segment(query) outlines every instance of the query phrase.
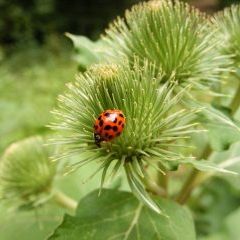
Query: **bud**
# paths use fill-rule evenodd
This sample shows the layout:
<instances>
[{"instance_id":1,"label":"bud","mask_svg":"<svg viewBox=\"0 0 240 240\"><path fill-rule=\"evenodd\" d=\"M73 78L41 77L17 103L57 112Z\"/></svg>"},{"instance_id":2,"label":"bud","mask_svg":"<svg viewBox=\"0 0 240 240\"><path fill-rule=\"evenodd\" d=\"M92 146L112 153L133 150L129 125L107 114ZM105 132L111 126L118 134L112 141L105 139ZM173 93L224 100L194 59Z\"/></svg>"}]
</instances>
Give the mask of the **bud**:
<instances>
[{"instance_id":1,"label":"bud","mask_svg":"<svg viewBox=\"0 0 240 240\"><path fill-rule=\"evenodd\" d=\"M214 22L218 29L216 36L220 41L221 44L219 44L220 49L222 50L223 54L228 54L232 56L233 63L233 67L237 70L239 71L240 65L240 11L240 5L233 5L230 7L225 9L214 16L213 21Z\"/></svg>"},{"instance_id":2,"label":"bud","mask_svg":"<svg viewBox=\"0 0 240 240\"><path fill-rule=\"evenodd\" d=\"M173 91L179 91L191 83L192 89L199 90L208 89L214 82L219 81L219 76L223 70L222 66L226 64L229 56L221 55L216 46L220 39L214 38L215 30L205 15L193 7L185 3L179 1L161 0L155 0L136 5L131 10L126 12L124 20L119 18L111 24L103 38L105 43L109 46L107 61L114 62L125 61L126 57L131 63L137 55L143 62L145 58L156 66L156 72L161 71L165 74L164 81L169 81L173 76L180 86Z\"/></svg>"},{"instance_id":3,"label":"bud","mask_svg":"<svg viewBox=\"0 0 240 240\"><path fill-rule=\"evenodd\" d=\"M56 164L52 162L49 158L53 153L52 147L46 146L44 140L40 137L32 137L12 144L5 152L0 161L0 199L9 202L18 207L25 207L29 208L34 207L46 201L50 195L52 183L56 172Z\"/></svg>"},{"instance_id":4,"label":"bud","mask_svg":"<svg viewBox=\"0 0 240 240\"><path fill-rule=\"evenodd\" d=\"M78 168L85 164L92 162L99 162L99 167L95 172L102 170L103 172L101 183L101 188L105 180L106 173L110 168L112 177L122 168L124 168L131 188L135 195L153 209L159 213L158 208L145 191L144 183L148 175L146 169L147 165L157 168L158 164L165 167L159 170L163 173L165 169L173 164L175 165L181 163L181 159L187 159L179 153L179 149L178 140L183 141L192 130L193 124L190 123L193 112L184 110L177 110L176 106L181 98L181 93L172 97L173 86L164 84L159 88L161 82L165 76L161 72L156 76L154 67L146 61L141 66L136 59L133 65L127 62L123 65L119 66L115 65L96 65L83 74L80 74L76 82L69 85L69 89L64 95L59 98L59 108L55 111L56 121L52 126L55 130L58 130L62 137L56 138L56 142L64 145L64 155L77 154L78 162L72 165L72 169ZM102 143L99 147L94 141L94 130L93 126L96 120L101 113L109 109L118 109L123 112L127 122L121 135L108 142Z\"/></svg>"}]
</instances>

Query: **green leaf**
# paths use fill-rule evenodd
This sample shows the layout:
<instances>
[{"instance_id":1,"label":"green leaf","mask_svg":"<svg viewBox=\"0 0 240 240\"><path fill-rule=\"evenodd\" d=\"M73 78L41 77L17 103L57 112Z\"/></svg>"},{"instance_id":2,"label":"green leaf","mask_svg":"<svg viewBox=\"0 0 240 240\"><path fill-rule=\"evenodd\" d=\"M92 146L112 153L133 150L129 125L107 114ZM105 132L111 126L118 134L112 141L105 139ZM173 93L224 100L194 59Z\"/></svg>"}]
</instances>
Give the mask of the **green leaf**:
<instances>
[{"instance_id":1,"label":"green leaf","mask_svg":"<svg viewBox=\"0 0 240 240\"><path fill-rule=\"evenodd\" d=\"M240 131L239 122L236 121L231 117L229 109L220 105L213 104L215 105L206 104L202 104L192 101L187 101L187 103L192 105L192 107L196 107L201 108L202 106L202 110L199 114L199 118L198 119L208 131L207 132L210 144L212 149L216 151L221 151L226 150L235 142L240 141Z\"/></svg>"},{"instance_id":2,"label":"green leaf","mask_svg":"<svg viewBox=\"0 0 240 240\"><path fill-rule=\"evenodd\" d=\"M41 240L46 239L62 221L65 210L58 207L52 204L47 204L40 208L36 214L32 211L11 211L4 205L0 203L0 240L10 240L15 239L17 235L20 239L29 240ZM59 179L55 182L54 186L62 190L69 196L75 199L80 199L91 191L96 189L100 186L99 179L101 175L100 173L92 179L86 180L92 174L92 169L97 168L97 163L92 163L80 169L73 174L68 175ZM115 181L108 181L106 184L107 187L119 187L122 189L129 189L126 178L124 173L121 173Z\"/></svg>"},{"instance_id":3,"label":"green leaf","mask_svg":"<svg viewBox=\"0 0 240 240\"><path fill-rule=\"evenodd\" d=\"M212 155L210 160L223 167L228 170L236 172L239 174L240 174L240 141L231 145L229 149L226 151L218 152L214 152ZM222 175L221 178L223 178L228 181L235 190L236 191L240 193L240 186L239 181L240 183L240 179L239 175L235 176L227 175Z\"/></svg>"},{"instance_id":4,"label":"green leaf","mask_svg":"<svg viewBox=\"0 0 240 240\"><path fill-rule=\"evenodd\" d=\"M91 240L91 239L98 240L127 240L132 239L145 240L155 240L159 239L176 240L192 240L196 239L193 221L190 213L186 208L166 199L159 199L158 202L164 212L168 217L160 215L139 203L135 197L131 193L112 190L103 190L102 195L98 198L98 191L94 191L81 200L75 217L73 217L66 215L62 224L58 227L53 235L48 239L52 239Z\"/></svg>"},{"instance_id":5,"label":"green leaf","mask_svg":"<svg viewBox=\"0 0 240 240\"><path fill-rule=\"evenodd\" d=\"M227 216L224 220L225 221L220 221L222 222L222 226L220 227L219 232L213 234L207 237L203 237L198 240L232 240L239 239L240 231L239 227L240 217L240 208L238 208ZM215 215L215 219L216 221L216 217Z\"/></svg>"},{"instance_id":6,"label":"green leaf","mask_svg":"<svg viewBox=\"0 0 240 240\"><path fill-rule=\"evenodd\" d=\"M237 210L232 213L226 218L224 226L224 229L228 236L228 239L239 239L240 233L239 225L240 219L240 208L237 209Z\"/></svg>"},{"instance_id":7,"label":"green leaf","mask_svg":"<svg viewBox=\"0 0 240 240\"><path fill-rule=\"evenodd\" d=\"M235 129L231 127L226 125L216 124L208 124L209 134L209 140L212 148L217 151L227 150L230 146L231 144L235 142L240 141L240 132Z\"/></svg>"},{"instance_id":8,"label":"green leaf","mask_svg":"<svg viewBox=\"0 0 240 240\"><path fill-rule=\"evenodd\" d=\"M229 183L223 179L218 177L214 178L206 184L196 192L193 198L190 202L191 209L194 213L194 217L197 234L199 236L203 236L215 234L216 232L219 233L223 228L224 219L239 207L239 201L240 199L239 194L234 191ZM229 239L234 239L234 240L239 238L226 238Z\"/></svg>"},{"instance_id":9,"label":"green leaf","mask_svg":"<svg viewBox=\"0 0 240 240\"><path fill-rule=\"evenodd\" d=\"M208 121L209 122L214 123L217 125L216 123L224 125L231 127L236 131L240 132L240 127L229 117L231 116L226 115L226 111L224 110L220 110L210 105L207 105L207 104L203 106L204 108L202 112L201 112ZM197 106L199 105L194 104Z\"/></svg>"},{"instance_id":10,"label":"green leaf","mask_svg":"<svg viewBox=\"0 0 240 240\"><path fill-rule=\"evenodd\" d=\"M209 235L211 236L206 236L198 238L198 240L229 240L229 238L228 238L222 233L216 233L218 234Z\"/></svg>"},{"instance_id":11,"label":"green leaf","mask_svg":"<svg viewBox=\"0 0 240 240\"><path fill-rule=\"evenodd\" d=\"M36 212L32 211L10 211L4 205L0 205L0 240L12 240L17 238L27 240L41 240L46 239L47 236L52 233L55 228L60 224L63 218L63 210L58 207L48 204L41 208Z\"/></svg>"},{"instance_id":12,"label":"green leaf","mask_svg":"<svg viewBox=\"0 0 240 240\"><path fill-rule=\"evenodd\" d=\"M102 44L100 41L94 42L84 36L79 36L73 35L69 33L66 33L66 36L69 37L72 41L74 45L75 50L75 54L74 59L76 60L79 65L80 70L86 70L88 66L92 65L93 64L99 63L101 57L101 53L103 50Z\"/></svg>"},{"instance_id":13,"label":"green leaf","mask_svg":"<svg viewBox=\"0 0 240 240\"><path fill-rule=\"evenodd\" d=\"M200 160L199 161L197 160L192 159L188 160L189 159L181 161L183 162L183 163L192 165L195 168L201 171L212 172L226 173L229 174L238 175L238 173L234 171L226 169L222 166L217 164L212 161Z\"/></svg>"}]
</instances>

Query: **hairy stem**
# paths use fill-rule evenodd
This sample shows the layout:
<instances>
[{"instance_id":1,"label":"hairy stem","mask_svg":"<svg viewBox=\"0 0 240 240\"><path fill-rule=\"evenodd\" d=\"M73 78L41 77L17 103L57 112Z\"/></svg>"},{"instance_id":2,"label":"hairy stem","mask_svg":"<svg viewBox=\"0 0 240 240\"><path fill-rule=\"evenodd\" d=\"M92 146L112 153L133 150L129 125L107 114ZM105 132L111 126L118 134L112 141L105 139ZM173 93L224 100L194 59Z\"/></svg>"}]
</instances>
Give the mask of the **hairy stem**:
<instances>
[{"instance_id":1,"label":"hairy stem","mask_svg":"<svg viewBox=\"0 0 240 240\"><path fill-rule=\"evenodd\" d=\"M62 207L63 207L71 211L71 212L75 212L78 204L77 201L76 201L63 193L63 192L56 190L53 193L53 199L56 203Z\"/></svg>"}]
</instances>

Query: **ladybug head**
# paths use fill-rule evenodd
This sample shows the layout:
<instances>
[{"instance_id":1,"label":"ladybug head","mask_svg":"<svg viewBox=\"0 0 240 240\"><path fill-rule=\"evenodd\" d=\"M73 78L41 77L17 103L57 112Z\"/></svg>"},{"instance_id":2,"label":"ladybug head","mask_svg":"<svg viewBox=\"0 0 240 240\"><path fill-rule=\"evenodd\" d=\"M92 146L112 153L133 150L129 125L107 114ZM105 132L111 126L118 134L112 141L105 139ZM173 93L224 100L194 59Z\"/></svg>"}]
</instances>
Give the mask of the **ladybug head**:
<instances>
[{"instance_id":1,"label":"ladybug head","mask_svg":"<svg viewBox=\"0 0 240 240\"><path fill-rule=\"evenodd\" d=\"M100 135L96 133L94 133L94 139L97 146L100 147L100 144L102 140Z\"/></svg>"}]
</instances>

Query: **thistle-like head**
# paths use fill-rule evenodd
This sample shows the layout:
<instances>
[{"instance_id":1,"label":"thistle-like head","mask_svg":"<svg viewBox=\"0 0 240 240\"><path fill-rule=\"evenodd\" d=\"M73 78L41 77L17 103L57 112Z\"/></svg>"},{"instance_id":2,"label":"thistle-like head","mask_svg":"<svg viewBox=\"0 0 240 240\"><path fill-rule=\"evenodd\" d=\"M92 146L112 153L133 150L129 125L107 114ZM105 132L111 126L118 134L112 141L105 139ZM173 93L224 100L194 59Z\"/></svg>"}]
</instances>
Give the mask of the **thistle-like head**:
<instances>
[{"instance_id":1,"label":"thistle-like head","mask_svg":"<svg viewBox=\"0 0 240 240\"><path fill-rule=\"evenodd\" d=\"M156 76L154 65L149 64L146 60L142 65L136 60L132 65L125 61L125 65L96 65L83 74L79 75L77 81L68 85L68 91L59 98L59 108L55 111L56 121L52 126L61 133L62 137L57 138L56 141L65 145L64 150L64 155L77 154L79 161L71 167L76 168L93 161L99 162L100 166L96 171L102 170L102 186L107 172L110 168L114 176L121 168L125 169L129 184L136 196L142 200L155 210L159 211L157 207L145 191L144 182L148 177L146 167L151 166L158 168L164 175L164 170L176 164L180 163L183 157L179 152L177 141L187 137L192 128L191 119L193 112L182 109L178 110L177 105L181 97L181 93L174 96L172 95L174 80L171 87L168 83L160 86L160 82L166 77L161 72ZM94 137L94 124L101 113L109 109L117 109L123 113L126 119L126 123L121 135L112 139L104 144L96 145ZM103 121L100 127L105 126Z\"/></svg>"},{"instance_id":2,"label":"thistle-like head","mask_svg":"<svg viewBox=\"0 0 240 240\"><path fill-rule=\"evenodd\" d=\"M181 88L192 83L193 89L208 89L214 82L219 81L219 76L223 70L222 68L229 56L221 55L216 46L219 40L213 37L215 33L215 29L211 26L210 22L205 15L193 7L185 3L179 1L163 0L155 0L147 2L141 3L133 7L130 11L126 11L124 19L119 18L111 24L102 38L109 47L107 61L125 61L126 57L131 63L137 55L144 63L144 59L154 63L156 71L164 72L165 76L162 82L168 82L173 76Z\"/></svg>"},{"instance_id":3,"label":"thistle-like head","mask_svg":"<svg viewBox=\"0 0 240 240\"><path fill-rule=\"evenodd\" d=\"M35 207L44 202L49 198L52 184L56 171L56 164L51 161L50 157L53 153L52 147L46 146L46 142L40 137L32 137L13 144L6 150L0 161L0 199L5 200L3 201L14 203L15 206L20 207L26 207L28 208Z\"/></svg>"},{"instance_id":4,"label":"thistle-like head","mask_svg":"<svg viewBox=\"0 0 240 240\"><path fill-rule=\"evenodd\" d=\"M219 47L221 51L222 49L223 54L228 54L232 56L232 65L234 69L239 71L240 67L240 13L240 5L232 5L231 7L227 8L220 12L216 14L213 18L213 22L217 27L218 30L216 36L220 41Z\"/></svg>"}]
</instances>

